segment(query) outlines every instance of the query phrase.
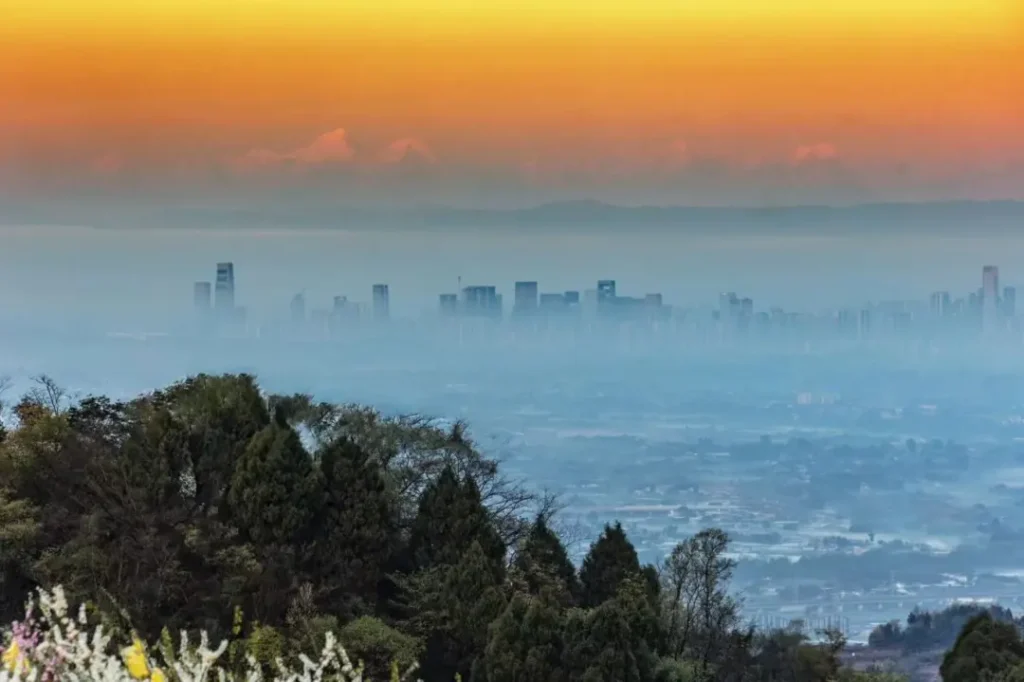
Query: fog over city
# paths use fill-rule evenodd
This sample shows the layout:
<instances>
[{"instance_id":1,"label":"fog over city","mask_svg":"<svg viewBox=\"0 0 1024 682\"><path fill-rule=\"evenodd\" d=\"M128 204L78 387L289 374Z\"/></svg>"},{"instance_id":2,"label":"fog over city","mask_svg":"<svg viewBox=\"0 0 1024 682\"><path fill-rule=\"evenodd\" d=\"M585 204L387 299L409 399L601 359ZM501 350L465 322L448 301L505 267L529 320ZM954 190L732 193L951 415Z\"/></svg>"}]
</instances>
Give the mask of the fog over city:
<instances>
[{"instance_id":1,"label":"fog over city","mask_svg":"<svg viewBox=\"0 0 1024 682\"><path fill-rule=\"evenodd\" d=\"M606 521L622 520L644 561L656 561L682 537L712 525L733 534L738 588L751 618L837 619L855 640L917 605L935 609L955 599L992 599L1018 607L1024 558L1024 447L1024 333L1014 285L1024 282L1024 238L1012 216L936 229L892 215L886 223L813 230L752 221L742 229L629 223L628 212L612 225L528 224L373 226L83 226L7 225L0 232L0 374L11 377L13 392L27 390L34 376L46 373L77 396L99 393L126 398L199 372L252 372L267 390L375 406L385 412L465 421L483 451L501 458L509 474L559 495L581 538L594 537Z\"/></svg>"}]
</instances>

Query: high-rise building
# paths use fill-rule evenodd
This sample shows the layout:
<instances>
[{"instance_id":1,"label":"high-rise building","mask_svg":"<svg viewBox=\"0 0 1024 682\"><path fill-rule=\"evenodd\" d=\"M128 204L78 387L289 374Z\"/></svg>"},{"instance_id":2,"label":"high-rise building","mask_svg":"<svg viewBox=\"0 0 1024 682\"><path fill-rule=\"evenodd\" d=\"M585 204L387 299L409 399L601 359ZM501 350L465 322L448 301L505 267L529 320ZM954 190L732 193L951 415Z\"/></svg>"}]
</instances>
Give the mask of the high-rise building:
<instances>
[{"instance_id":1,"label":"high-rise building","mask_svg":"<svg viewBox=\"0 0 1024 682\"><path fill-rule=\"evenodd\" d=\"M616 304L621 303L618 298L616 291L616 284L615 280L599 280L597 284L597 312L601 315L606 315L610 314Z\"/></svg>"},{"instance_id":2,"label":"high-rise building","mask_svg":"<svg viewBox=\"0 0 1024 682\"><path fill-rule=\"evenodd\" d=\"M581 300L579 291L566 291L564 294L564 298L567 305L574 306L578 306Z\"/></svg>"},{"instance_id":3,"label":"high-rise building","mask_svg":"<svg viewBox=\"0 0 1024 682\"><path fill-rule=\"evenodd\" d=\"M519 315L532 313L538 308L539 298L538 283L535 281L516 281L514 287L513 314Z\"/></svg>"},{"instance_id":4,"label":"high-rise building","mask_svg":"<svg viewBox=\"0 0 1024 682\"><path fill-rule=\"evenodd\" d=\"M597 297L599 303L610 302L616 298L616 284L615 280L599 280L597 284Z\"/></svg>"},{"instance_id":5,"label":"high-rise building","mask_svg":"<svg viewBox=\"0 0 1024 682\"><path fill-rule=\"evenodd\" d=\"M1015 287L1005 287L1003 290L1002 305L1002 312L1005 317L1010 318L1014 317L1016 313L1015 307L1016 291Z\"/></svg>"},{"instance_id":6,"label":"high-rise building","mask_svg":"<svg viewBox=\"0 0 1024 682\"><path fill-rule=\"evenodd\" d=\"M467 286L462 289L462 313L466 315L484 317L501 317L501 298L497 293L495 286Z\"/></svg>"},{"instance_id":7,"label":"high-rise building","mask_svg":"<svg viewBox=\"0 0 1024 682\"><path fill-rule=\"evenodd\" d=\"M305 324L306 320L306 311L305 298L303 293L298 293L293 296L290 305L290 311L292 324L297 327Z\"/></svg>"},{"instance_id":8,"label":"high-rise building","mask_svg":"<svg viewBox=\"0 0 1024 682\"><path fill-rule=\"evenodd\" d=\"M458 298L456 294L452 294L440 294L439 299L439 311L442 316L455 316L458 312Z\"/></svg>"},{"instance_id":9,"label":"high-rise building","mask_svg":"<svg viewBox=\"0 0 1024 682\"><path fill-rule=\"evenodd\" d=\"M220 316L230 317L233 313L235 308L235 280L234 276L233 263L229 262L222 262L217 264L216 271L214 302L215 308Z\"/></svg>"},{"instance_id":10,"label":"high-rise building","mask_svg":"<svg viewBox=\"0 0 1024 682\"><path fill-rule=\"evenodd\" d=\"M999 324L998 320L999 314L999 275L997 266L988 265L983 267L981 296L982 318L982 325L985 332L989 333L997 330Z\"/></svg>"},{"instance_id":11,"label":"high-rise building","mask_svg":"<svg viewBox=\"0 0 1024 682\"><path fill-rule=\"evenodd\" d=\"M996 300L999 293L999 275L997 266L988 265L983 267L982 280L982 295L987 299Z\"/></svg>"},{"instance_id":12,"label":"high-rise building","mask_svg":"<svg viewBox=\"0 0 1024 682\"><path fill-rule=\"evenodd\" d=\"M211 283L207 281L194 282L193 293L194 308L198 311L205 313L211 308Z\"/></svg>"},{"instance_id":13,"label":"high-rise building","mask_svg":"<svg viewBox=\"0 0 1024 682\"><path fill-rule=\"evenodd\" d=\"M951 298L948 292L941 291L935 292L930 296L929 308L931 313L934 317L941 317L948 316L951 311Z\"/></svg>"},{"instance_id":14,"label":"high-rise building","mask_svg":"<svg viewBox=\"0 0 1024 682\"><path fill-rule=\"evenodd\" d=\"M388 320L390 315L389 304L389 288L387 284L375 284L372 288L373 314L374 319L379 321Z\"/></svg>"}]
</instances>

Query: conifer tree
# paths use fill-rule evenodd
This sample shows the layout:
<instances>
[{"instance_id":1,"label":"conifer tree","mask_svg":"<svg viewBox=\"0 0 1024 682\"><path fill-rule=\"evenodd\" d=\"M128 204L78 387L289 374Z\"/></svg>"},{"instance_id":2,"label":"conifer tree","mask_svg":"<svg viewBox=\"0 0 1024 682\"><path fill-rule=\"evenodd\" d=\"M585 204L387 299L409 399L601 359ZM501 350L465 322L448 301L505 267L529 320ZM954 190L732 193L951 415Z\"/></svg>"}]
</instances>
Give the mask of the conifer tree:
<instances>
[{"instance_id":1,"label":"conifer tree","mask_svg":"<svg viewBox=\"0 0 1024 682\"><path fill-rule=\"evenodd\" d=\"M422 674L425 682L449 682L457 673L469 681L477 663L477 657L483 652L487 642L489 625L504 611L505 601L502 589L503 571L484 550L480 543L475 539L457 564L443 565L426 570L412 577L407 586L412 597L412 605L415 615L410 625L425 640Z\"/></svg>"},{"instance_id":2,"label":"conifer tree","mask_svg":"<svg viewBox=\"0 0 1024 682\"><path fill-rule=\"evenodd\" d=\"M620 523L616 522L614 526L606 525L602 534L592 545L582 564L580 571L580 601L582 606L592 608L599 606L615 596L623 581L640 573L640 564L634 547L627 537Z\"/></svg>"},{"instance_id":3,"label":"conifer tree","mask_svg":"<svg viewBox=\"0 0 1024 682\"><path fill-rule=\"evenodd\" d=\"M497 565L504 565L505 547L493 524L490 514L482 502L479 489L473 479L468 477L461 481L450 467L446 467L438 477L424 490L410 534L409 549L412 565L418 570L456 564L474 542L478 543L485 556Z\"/></svg>"},{"instance_id":4,"label":"conifer tree","mask_svg":"<svg viewBox=\"0 0 1024 682\"><path fill-rule=\"evenodd\" d=\"M304 448L296 432L286 425L275 423L261 430L250 442L236 465L230 488L229 501L233 518L245 535L258 545L297 543L306 540L312 519L319 511L321 499L320 488L309 453Z\"/></svg>"},{"instance_id":5,"label":"conifer tree","mask_svg":"<svg viewBox=\"0 0 1024 682\"><path fill-rule=\"evenodd\" d=\"M339 439L324 448L318 459L324 497L323 511L316 520L316 548L313 569L319 580L320 600L326 612L348 616L371 612L383 567L397 539L396 520L384 477L375 463L371 462L363 450L347 439Z\"/></svg>"},{"instance_id":6,"label":"conifer tree","mask_svg":"<svg viewBox=\"0 0 1024 682\"><path fill-rule=\"evenodd\" d=\"M491 627L490 634L480 667L487 682L560 682L566 678L561 659L563 647L564 623L561 610L557 604L546 598L517 593L502 614Z\"/></svg>"},{"instance_id":7,"label":"conifer tree","mask_svg":"<svg viewBox=\"0 0 1024 682\"><path fill-rule=\"evenodd\" d=\"M551 586L564 593L563 600L567 605L573 603L579 593L579 584L575 569L562 542L547 524L543 516L538 516L532 525L516 557L515 565L525 578L532 594L540 594L544 587Z\"/></svg>"}]
</instances>

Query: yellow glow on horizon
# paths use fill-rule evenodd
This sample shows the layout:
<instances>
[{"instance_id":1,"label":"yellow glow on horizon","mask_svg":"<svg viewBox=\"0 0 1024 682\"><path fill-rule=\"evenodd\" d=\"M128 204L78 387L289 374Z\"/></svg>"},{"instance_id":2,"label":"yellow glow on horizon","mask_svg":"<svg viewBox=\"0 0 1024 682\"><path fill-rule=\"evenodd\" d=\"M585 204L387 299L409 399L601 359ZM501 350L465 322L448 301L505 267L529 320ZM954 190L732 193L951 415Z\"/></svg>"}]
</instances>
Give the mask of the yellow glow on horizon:
<instances>
[{"instance_id":1,"label":"yellow glow on horizon","mask_svg":"<svg viewBox=\"0 0 1024 682\"><path fill-rule=\"evenodd\" d=\"M129 40L266 39L372 39L367 30L385 37L445 35L584 34L652 34L694 36L718 33L791 36L852 35L858 34L948 37L961 36L983 38L1020 36L1024 14L1017 0L498 0L35 0L6 7L0 33L24 40L83 40L118 37Z\"/></svg>"}]
</instances>

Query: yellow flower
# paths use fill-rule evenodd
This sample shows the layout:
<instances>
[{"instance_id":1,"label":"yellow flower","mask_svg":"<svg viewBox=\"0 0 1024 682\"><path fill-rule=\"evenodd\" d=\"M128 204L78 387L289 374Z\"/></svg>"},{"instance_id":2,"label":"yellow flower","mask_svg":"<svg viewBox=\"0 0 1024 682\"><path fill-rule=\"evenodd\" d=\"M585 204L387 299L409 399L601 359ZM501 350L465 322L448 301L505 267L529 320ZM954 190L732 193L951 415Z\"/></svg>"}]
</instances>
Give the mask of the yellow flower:
<instances>
[{"instance_id":1,"label":"yellow flower","mask_svg":"<svg viewBox=\"0 0 1024 682\"><path fill-rule=\"evenodd\" d=\"M137 637L133 642L132 646L125 648L122 653L124 661L130 675L134 678L140 680L146 679L150 677L150 672L143 644Z\"/></svg>"},{"instance_id":2,"label":"yellow flower","mask_svg":"<svg viewBox=\"0 0 1024 682\"><path fill-rule=\"evenodd\" d=\"M24 658L17 641L12 641L10 645L4 652L1 659L4 666L8 671L14 671L20 660L23 673L27 672L30 668L28 660Z\"/></svg>"},{"instance_id":3,"label":"yellow flower","mask_svg":"<svg viewBox=\"0 0 1024 682\"><path fill-rule=\"evenodd\" d=\"M151 682L168 682L166 676L161 669L155 668L152 672L150 679Z\"/></svg>"}]
</instances>

